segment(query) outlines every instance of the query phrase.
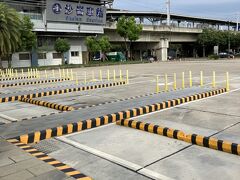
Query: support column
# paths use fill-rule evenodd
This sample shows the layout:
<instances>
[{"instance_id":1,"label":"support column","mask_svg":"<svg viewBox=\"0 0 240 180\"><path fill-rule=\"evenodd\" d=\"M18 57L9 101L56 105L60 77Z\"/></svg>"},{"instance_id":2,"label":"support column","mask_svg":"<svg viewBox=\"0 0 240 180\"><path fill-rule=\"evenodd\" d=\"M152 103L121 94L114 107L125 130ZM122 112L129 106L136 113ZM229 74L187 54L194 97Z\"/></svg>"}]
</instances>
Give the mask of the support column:
<instances>
[{"instance_id":1,"label":"support column","mask_svg":"<svg viewBox=\"0 0 240 180\"><path fill-rule=\"evenodd\" d=\"M158 46L156 50L156 55L158 60L163 61L167 61L168 51L169 46L169 42L168 39L164 38L159 40L161 41L158 43Z\"/></svg>"}]
</instances>

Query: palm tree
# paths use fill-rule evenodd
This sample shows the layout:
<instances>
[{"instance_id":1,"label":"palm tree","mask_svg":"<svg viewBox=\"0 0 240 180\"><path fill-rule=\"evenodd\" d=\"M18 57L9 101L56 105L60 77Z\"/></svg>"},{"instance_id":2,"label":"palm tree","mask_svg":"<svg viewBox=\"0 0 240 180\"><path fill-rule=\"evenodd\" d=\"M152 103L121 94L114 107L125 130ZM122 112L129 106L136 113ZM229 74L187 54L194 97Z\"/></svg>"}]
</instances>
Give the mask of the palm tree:
<instances>
[{"instance_id":1,"label":"palm tree","mask_svg":"<svg viewBox=\"0 0 240 180\"><path fill-rule=\"evenodd\" d=\"M5 4L4 3L0 3L0 68L2 68L2 63L1 58L4 56L8 56L12 53L16 51L19 46L20 40L20 33L19 29L21 28L21 20L18 14L15 9L11 8Z\"/></svg>"}]
</instances>

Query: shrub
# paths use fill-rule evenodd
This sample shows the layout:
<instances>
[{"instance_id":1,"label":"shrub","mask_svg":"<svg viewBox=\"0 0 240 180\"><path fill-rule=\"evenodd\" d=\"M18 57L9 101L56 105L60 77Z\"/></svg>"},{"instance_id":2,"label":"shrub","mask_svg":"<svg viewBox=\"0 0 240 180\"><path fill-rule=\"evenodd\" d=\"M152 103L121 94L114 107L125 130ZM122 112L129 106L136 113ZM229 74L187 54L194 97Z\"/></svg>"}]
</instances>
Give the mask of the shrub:
<instances>
[{"instance_id":1,"label":"shrub","mask_svg":"<svg viewBox=\"0 0 240 180\"><path fill-rule=\"evenodd\" d=\"M215 54L211 55L210 56L209 54L208 59L215 60L219 59L219 56Z\"/></svg>"}]
</instances>

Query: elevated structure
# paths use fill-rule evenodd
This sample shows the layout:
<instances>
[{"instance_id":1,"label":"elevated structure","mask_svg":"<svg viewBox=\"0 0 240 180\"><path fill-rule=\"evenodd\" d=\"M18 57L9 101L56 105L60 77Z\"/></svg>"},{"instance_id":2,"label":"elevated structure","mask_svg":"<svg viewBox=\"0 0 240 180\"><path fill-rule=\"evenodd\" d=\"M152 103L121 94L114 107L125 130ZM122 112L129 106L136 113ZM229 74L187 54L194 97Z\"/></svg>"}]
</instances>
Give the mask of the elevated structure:
<instances>
[{"instance_id":1,"label":"elevated structure","mask_svg":"<svg viewBox=\"0 0 240 180\"><path fill-rule=\"evenodd\" d=\"M129 17L134 15L136 22L143 25L143 31L140 37L132 46L134 50L134 56L137 59L142 58L147 52L148 56L155 56L158 60L165 61L167 60L168 53L169 43L176 43L188 45L187 49L186 47L188 56L198 56L195 48L193 45L197 40L199 34L201 34L204 28L211 28L219 30L235 30L237 23L235 22L231 22L218 19L205 18L190 16L186 16L174 14L171 14L171 20L168 26L168 16L166 13L156 12L132 11L122 10L107 10L107 24L105 28L105 34L109 36L112 43L123 43L124 40L116 33L116 23L119 17L124 16Z\"/></svg>"}]
</instances>

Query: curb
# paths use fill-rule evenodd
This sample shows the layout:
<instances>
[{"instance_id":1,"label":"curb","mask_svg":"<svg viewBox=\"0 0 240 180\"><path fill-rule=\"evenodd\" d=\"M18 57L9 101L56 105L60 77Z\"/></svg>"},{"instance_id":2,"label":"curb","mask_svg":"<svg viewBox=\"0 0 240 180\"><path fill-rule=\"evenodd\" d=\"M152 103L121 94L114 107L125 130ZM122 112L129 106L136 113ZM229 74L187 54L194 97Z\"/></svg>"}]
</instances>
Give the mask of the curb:
<instances>
[{"instance_id":1,"label":"curb","mask_svg":"<svg viewBox=\"0 0 240 180\"><path fill-rule=\"evenodd\" d=\"M14 139L9 139L8 142L11 143L16 146L40 160L43 161L48 164L52 166L66 174L66 175L79 180L91 180L93 179L89 177L80 172L73 168L53 158L38 150L32 147L25 144L19 142L18 140Z\"/></svg>"},{"instance_id":2,"label":"curb","mask_svg":"<svg viewBox=\"0 0 240 180\"><path fill-rule=\"evenodd\" d=\"M20 99L19 101L28 103L33 104L40 106L41 106L49 108L58 110L63 111L71 111L75 110L73 107L69 106L61 105L54 103L48 102L37 100L25 98Z\"/></svg>"},{"instance_id":3,"label":"curb","mask_svg":"<svg viewBox=\"0 0 240 180\"><path fill-rule=\"evenodd\" d=\"M236 155L240 155L240 144L232 143L227 141L219 140L215 138L203 136L195 134L187 134L182 131L178 130L171 129L167 127L163 127L156 125L143 122L139 121L131 120L124 119L126 120L123 120L117 121L117 125L119 125L136 129L164 136L171 138L177 139L185 142L204 147L224 152Z\"/></svg>"},{"instance_id":4,"label":"curb","mask_svg":"<svg viewBox=\"0 0 240 180\"><path fill-rule=\"evenodd\" d=\"M49 139L53 137L60 136L93 128L112 123L120 120L127 119L141 115L161 110L172 107L188 102L196 100L215 95L226 92L226 88L222 88L224 89L220 89L203 93L176 99L163 102L132 109L111 114L99 117L81 121L75 123L71 123L66 125L58 126L60 127L51 128L35 132L19 136L14 138L25 144L32 143L36 143L40 141L45 139Z\"/></svg>"},{"instance_id":5,"label":"curb","mask_svg":"<svg viewBox=\"0 0 240 180\"><path fill-rule=\"evenodd\" d=\"M116 82L104 84L95 85L79 87L77 88L68 88L59 90L43 92L39 92L37 93L24 95L12 96L8 97L0 98L0 103L9 102L13 102L17 100L21 100L23 98L28 98L30 99L40 97L55 95L68 93L71 92L83 91L97 89L110 87L122 85L126 84L126 82L124 81L120 82Z\"/></svg>"},{"instance_id":6,"label":"curb","mask_svg":"<svg viewBox=\"0 0 240 180\"><path fill-rule=\"evenodd\" d=\"M4 79L0 78L0 81L4 81L15 80L26 79L30 79L34 78L35 80L36 76L31 76L33 77L21 77L15 78L17 77L11 78L6 78Z\"/></svg>"},{"instance_id":7,"label":"curb","mask_svg":"<svg viewBox=\"0 0 240 180\"><path fill-rule=\"evenodd\" d=\"M19 86L31 85L42 84L48 83L59 82L69 81L71 79L67 78L64 78L66 79L58 79L42 80L38 81L24 82L20 82L12 84L2 84L1 83L0 88L12 87Z\"/></svg>"}]
</instances>

